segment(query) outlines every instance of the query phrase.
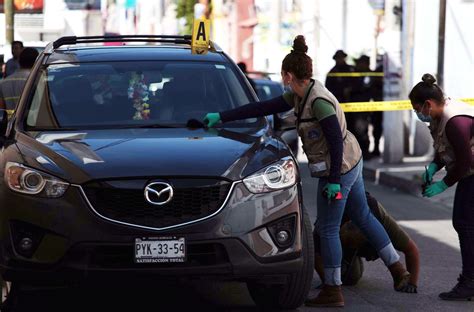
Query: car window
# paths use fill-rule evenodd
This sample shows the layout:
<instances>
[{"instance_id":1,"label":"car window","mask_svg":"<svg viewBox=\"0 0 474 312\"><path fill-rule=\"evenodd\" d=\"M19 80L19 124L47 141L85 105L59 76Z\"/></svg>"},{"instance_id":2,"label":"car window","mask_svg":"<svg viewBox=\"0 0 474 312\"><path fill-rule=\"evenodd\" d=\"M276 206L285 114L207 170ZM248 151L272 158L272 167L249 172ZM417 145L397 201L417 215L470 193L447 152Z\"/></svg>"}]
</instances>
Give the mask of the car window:
<instances>
[{"instance_id":1,"label":"car window","mask_svg":"<svg viewBox=\"0 0 474 312\"><path fill-rule=\"evenodd\" d=\"M150 62L129 62L87 63L76 64L68 63L50 65L40 71L27 113L26 124L29 130L40 129L58 129L65 128L143 126L149 124L184 126L189 119L202 119L206 113L226 110L238 107L251 101L245 88L231 68L225 64L210 63L158 61ZM256 118L238 122L245 124L255 122Z\"/></svg>"},{"instance_id":2,"label":"car window","mask_svg":"<svg viewBox=\"0 0 474 312\"><path fill-rule=\"evenodd\" d=\"M275 97L279 96L283 94L284 90L280 85L273 83L269 84L271 83L256 82L256 91L259 98L262 101L268 100Z\"/></svg>"}]
</instances>

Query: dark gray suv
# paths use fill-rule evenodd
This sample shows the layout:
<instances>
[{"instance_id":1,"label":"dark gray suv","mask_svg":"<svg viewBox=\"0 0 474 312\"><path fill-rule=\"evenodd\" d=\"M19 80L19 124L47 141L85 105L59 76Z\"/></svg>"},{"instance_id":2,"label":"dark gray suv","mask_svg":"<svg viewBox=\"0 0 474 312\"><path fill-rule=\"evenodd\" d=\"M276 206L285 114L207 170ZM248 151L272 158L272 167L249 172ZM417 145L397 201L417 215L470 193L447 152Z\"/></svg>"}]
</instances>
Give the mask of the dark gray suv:
<instances>
[{"instance_id":1,"label":"dark gray suv","mask_svg":"<svg viewBox=\"0 0 474 312\"><path fill-rule=\"evenodd\" d=\"M39 57L33 69L14 115L8 122L4 111L0 123L0 268L3 279L4 307L18 300L24 286L32 283L48 285L55 281L67 283L85 279L95 280L151 279L155 281L171 277L202 277L246 282L253 298L260 307L295 308L302 304L309 289L313 273L313 246L310 221L303 208L301 187L297 164L287 145L273 131L266 118L256 118L230 123L211 129L204 127L200 121L207 112L231 109L257 99L249 84L232 60L214 44L207 55L192 55L189 36L115 36L111 37L64 37L49 45ZM124 42L123 46L103 46L107 41Z\"/></svg>"}]
</instances>

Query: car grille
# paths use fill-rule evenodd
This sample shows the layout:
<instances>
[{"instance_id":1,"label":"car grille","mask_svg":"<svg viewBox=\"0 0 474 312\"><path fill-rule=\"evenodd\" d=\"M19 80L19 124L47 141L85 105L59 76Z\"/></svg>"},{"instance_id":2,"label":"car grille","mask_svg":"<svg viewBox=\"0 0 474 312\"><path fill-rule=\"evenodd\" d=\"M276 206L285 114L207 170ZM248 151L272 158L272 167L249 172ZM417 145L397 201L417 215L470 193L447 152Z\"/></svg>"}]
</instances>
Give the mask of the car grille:
<instances>
[{"instance_id":1,"label":"car grille","mask_svg":"<svg viewBox=\"0 0 474 312\"><path fill-rule=\"evenodd\" d=\"M95 268L122 268L145 267L149 267L151 264L135 264L133 258L134 251L134 246L128 245L119 245L115 246L98 246L89 250L90 257L89 260L89 266ZM185 267L210 266L228 263L229 259L225 248L220 244L211 243L199 244L188 243L186 261L183 263L160 263L158 267ZM80 251L84 254L84 250Z\"/></svg>"},{"instance_id":2,"label":"car grille","mask_svg":"<svg viewBox=\"0 0 474 312\"><path fill-rule=\"evenodd\" d=\"M151 204L145 199L144 192L145 182L138 188L133 188L111 187L106 183L94 183L86 185L83 188L88 199L96 212L102 216L116 221L134 225L155 228L162 228L179 225L201 219L213 214L222 206L230 190L232 183L220 181L216 183L199 186L193 180L193 185L188 187L182 185L179 187L173 187L174 191L173 199L168 203L160 206Z\"/></svg>"}]
</instances>

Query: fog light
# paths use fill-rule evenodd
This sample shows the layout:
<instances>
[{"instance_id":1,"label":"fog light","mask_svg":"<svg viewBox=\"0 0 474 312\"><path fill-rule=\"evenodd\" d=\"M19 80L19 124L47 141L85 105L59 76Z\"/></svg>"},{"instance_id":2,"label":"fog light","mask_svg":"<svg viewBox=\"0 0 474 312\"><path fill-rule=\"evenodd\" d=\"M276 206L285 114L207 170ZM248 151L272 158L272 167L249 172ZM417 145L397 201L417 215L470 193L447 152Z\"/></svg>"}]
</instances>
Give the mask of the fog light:
<instances>
[{"instance_id":1,"label":"fog light","mask_svg":"<svg viewBox=\"0 0 474 312\"><path fill-rule=\"evenodd\" d=\"M281 244L286 244L289 238L289 233L286 231L282 230L277 233L277 241Z\"/></svg>"},{"instance_id":2,"label":"fog light","mask_svg":"<svg viewBox=\"0 0 474 312\"><path fill-rule=\"evenodd\" d=\"M43 229L35 225L20 221L10 221L11 232L12 236L13 245L16 252L20 255L27 258L31 258L36 251L42 240L44 236L45 232Z\"/></svg>"},{"instance_id":3,"label":"fog light","mask_svg":"<svg viewBox=\"0 0 474 312\"><path fill-rule=\"evenodd\" d=\"M294 242L295 237L296 233L296 214L291 214L293 215L286 216L271 223L267 225L267 228L273 241L278 249L282 250L291 246Z\"/></svg>"},{"instance_id":4,"label":"fog light","mask_svg":"<svg viewBox=\"0 0 474 312\"><path fill-rule=\"evenodd\" d=\"M24 238L20 240L19 248L23 251L30 251L33 246L33 240L27 237Z\"/></svg>"}]
</instances>

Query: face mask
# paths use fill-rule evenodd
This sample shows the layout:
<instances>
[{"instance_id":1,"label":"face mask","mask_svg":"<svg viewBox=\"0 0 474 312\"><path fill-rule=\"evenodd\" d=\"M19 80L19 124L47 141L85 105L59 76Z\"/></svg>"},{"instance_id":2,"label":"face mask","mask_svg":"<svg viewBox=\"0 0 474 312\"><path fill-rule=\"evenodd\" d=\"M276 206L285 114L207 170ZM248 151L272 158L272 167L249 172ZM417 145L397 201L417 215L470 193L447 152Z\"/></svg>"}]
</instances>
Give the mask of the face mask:
<instances>
[{"instance_id":1,"label":"face mask","mask_svg":"<svg viewBox=\"0 0 474 312\"><path fill-rule=\"evenodd\" d=\"M421 120L423 122L431 122L432 120L431 116L426 116L419 112L416 112L416 114L420 121Z\"/></svg>"}]
</instances>

